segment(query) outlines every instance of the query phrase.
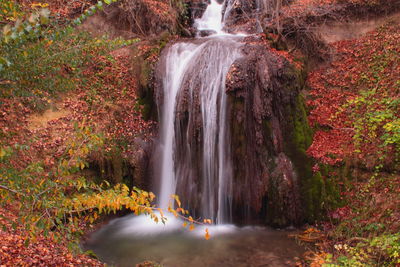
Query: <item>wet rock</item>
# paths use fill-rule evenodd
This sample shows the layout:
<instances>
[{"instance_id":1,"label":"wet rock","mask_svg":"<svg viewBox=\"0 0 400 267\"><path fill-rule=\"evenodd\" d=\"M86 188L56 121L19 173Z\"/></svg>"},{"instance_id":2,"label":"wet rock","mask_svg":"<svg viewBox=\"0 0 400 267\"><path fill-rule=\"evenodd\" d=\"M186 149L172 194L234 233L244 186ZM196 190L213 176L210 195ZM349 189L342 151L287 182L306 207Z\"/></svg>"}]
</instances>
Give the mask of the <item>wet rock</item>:
<instances>
[{"instance_id":1,"label":"wet rock","mask_svg":"<svg viewBox=\"0 0 400 267\"><path fill-rule=\"evenodd\" d=\"M210 1L204 0L191 0L193 1L188 1L188 3L187 4L189 5L190 15L193 22L196 19L201 18L205 11Z\"/></svg>"},{"instance_id":2,"label":"wet rock","mask_svg":"<svg viewBox=\"0 0 400 267\"><path fill-rule=\"evenodd\" d=\"M226 86L230 102L230 124L232 137L234 176L234 207L240 211L236 216L236 220L241 220L242 223L261 221L278 226L286 226L292 224L299 224L304 219L300 197L300 181L297 163L294 159L299 153L288 144L292 142L292 136L295 129L295 121L291 119L298 105L303 105L296 100L302 87L301 80L297 76L288 60L271 51L260 37L253 36L247 38L242 49L243 57L233 63L227 76Z\"/></svg>"},{"instance_id":3,"label":"wet rock","mask_svg":"<svg viewBox=\"0 0 400 267\"><path fill-rule=\"evenodd\" d=\"M247 24L249 21L255 19L257 16L257 1L253 0L230 0L225 2L224 13L224 18L225 26L227 29L241 25Z\"/></svg>"},{"instance_id":4,"label":"wet rock","mask_svg":"<svg viewBox=\"0 0 400 267\"><path fill-rule=\"evenodd\" d=\"M216 31L212 30L201 30L200 32L199 30L199 35L202 37L206 37L217 33Z\"/></svg>"},{"instance_id":5,"label":"wet rock","mask_svg":"<svg viewBox=\"0 0 400 267\"><path fill-rule=\"evenodd\" d=\"M224 29L226 31L233 34L238 34L242 33L249 34L255 34L260 33L263 31L261 26L259 22L256 18L249 18L249 19L242 23L233 25L226 25Z\"/></svg>"}]
</instances>

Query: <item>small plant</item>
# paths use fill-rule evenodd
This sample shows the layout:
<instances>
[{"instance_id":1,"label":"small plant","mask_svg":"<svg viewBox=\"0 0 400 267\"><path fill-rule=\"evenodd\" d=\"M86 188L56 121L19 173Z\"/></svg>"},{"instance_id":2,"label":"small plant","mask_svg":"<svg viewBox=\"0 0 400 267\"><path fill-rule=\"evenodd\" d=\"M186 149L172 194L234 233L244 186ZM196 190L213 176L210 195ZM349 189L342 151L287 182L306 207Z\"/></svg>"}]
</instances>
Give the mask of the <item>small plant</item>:
<instances>
[{"instance_id":1,"label":"small plant","mask_svg":"<svg viewBox=\"0 0 400 267\"><path fill-rule=\"evenodd\" d=\"M400 234L395 234L391 235L382 235L369 239L359 239L359 242L355 246L351 246L339 244L335 245L335 249L340 256L335 259L334 260L332 254L327 255L325 262L324 267L337 267L341 266L346 267L361 266L396 266L400 264Z\"/></svg>"}]
</instances>

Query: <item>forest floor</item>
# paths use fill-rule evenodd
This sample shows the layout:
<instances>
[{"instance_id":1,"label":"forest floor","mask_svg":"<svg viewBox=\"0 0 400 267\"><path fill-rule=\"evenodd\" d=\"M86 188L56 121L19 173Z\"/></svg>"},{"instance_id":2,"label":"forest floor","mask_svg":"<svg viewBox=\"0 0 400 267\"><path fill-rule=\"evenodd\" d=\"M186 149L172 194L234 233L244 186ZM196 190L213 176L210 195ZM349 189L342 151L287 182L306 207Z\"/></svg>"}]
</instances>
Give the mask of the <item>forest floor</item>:
<instances>
[{"instance_id":1,"label":"forest floor","mask_svg":"<svg viewBox=\"0 0 400 267\"><path fill-rule=\"evenodd\" d=\"M332 62L310 73L308 79L309 90L307 103L310 109L309 122L316 130L312 144L307 153L321 163L335 166L339 169L344 167L352 170L341 181L343 186L341 197L345 205L329 213L330 221L322 223L323 232L327 238L318 244L320 248L313 261L314 266L324 263L335 263L339 266L399 266L400 199L399 151L400 93L400 20L393 20L357 39L340 41L330 44L334 57ZM333 172L324 179L336 179L337 175Z\"/></svg>"}]
</instances>

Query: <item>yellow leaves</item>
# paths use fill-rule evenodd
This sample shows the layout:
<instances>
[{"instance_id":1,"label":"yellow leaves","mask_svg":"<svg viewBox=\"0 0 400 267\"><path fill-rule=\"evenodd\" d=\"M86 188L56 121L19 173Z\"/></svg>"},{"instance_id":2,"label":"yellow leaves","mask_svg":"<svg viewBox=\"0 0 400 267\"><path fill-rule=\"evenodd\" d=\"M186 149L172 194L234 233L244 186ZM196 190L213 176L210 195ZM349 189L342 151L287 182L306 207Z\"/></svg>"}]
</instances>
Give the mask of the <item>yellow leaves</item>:
<instances>
[{"instance_id":1,"label":"yellow leaves","mask_svg":"<svg viewBox=\"0 0 400 267\"><path fill-rule=\"evenodd\" d=\"M19 11L19 7L16 1L6 0L7 1L3 0L1 1L0 2L0 19L4 19L10 21L14 21L23 14Z\"/></svg>"},{"instance_id":2,"label":"yellow leaves","mask_svg":"<svg viewBox=\"0 0 400 267\"><path fill-rule=\"evenodd\" d=\"M178 196L176 195L172 195L173 199L175 200L178 205L178 207L181 207L181 203Z\"/></svg>"},{"instance_id":3,"label":"yellow leaves","mask_svg":"<svg viewBox=\"0 0 400 267\"><path fill-rule=\"evenodd\" d=\"M175 217L178 217L178 213L176 212L177 211L169 207L168 211L172 213Z\"/></svg>"},{"instance_id":4,"label":"yellow leaves","mask_svg":"<svg viewBox=\"0 0 400 267\"><path fill-rule=\"evenodd\" d=\"M6 155L6 151L2 148L0 148L0 159L4 158Z\"/></svg>"},{"instance_id":5,"label":"yellow leaves","mask_svg":"<svg viewBox=\"0 0 400 267\"><path fill-rule=\"evenodd\" d=\"M297 238L302 241L311 243L324 239L325 237L325 235L323 234L317 229L311 227L311 228L306 229L303 233L296 235L293 236Z\"/></svg>"},{"instance_id":6,"label":"yellow leaves","mask_svg":"<svg viewBox=\"0 0 400 267\"><path fill-rule=\"evenodd\" d=\"M161 217L165 217L162 209L161 208L157 208L157 209L159 212Z\"/></svg>"},{"instance_id":7,"label":"yellow leaves","mask_svg":"<svg viewBox=\"0 0 400 267\"><path fill-rule=\"evenodd\" d=\"M11 34L12 27L10 26L12 25L7 25L3 27L3 36L9 36L7 35Z\"/></svg>"},{"instance_id":8,"label":"yellow leaves","mask_svg":"<svg viewBox=\"0 0 400 267\"><path fill-rule=\"evenodd\" d=\"M39 8L37 7L41 8L44 8L49 6L49 4L45 3L32 3L31 6L31 8Z\"/></svg>"},{"instance_id":9,"label":"yellow leaves","mask_svg":"<svg viewBox=\"0 0 400 267\"><path fill-rule=\"evenodd\" d=\"M149 196L150 201L153 201L154 200L156 196L151 192L150 191Z\"/></svg>"}]
</instances>

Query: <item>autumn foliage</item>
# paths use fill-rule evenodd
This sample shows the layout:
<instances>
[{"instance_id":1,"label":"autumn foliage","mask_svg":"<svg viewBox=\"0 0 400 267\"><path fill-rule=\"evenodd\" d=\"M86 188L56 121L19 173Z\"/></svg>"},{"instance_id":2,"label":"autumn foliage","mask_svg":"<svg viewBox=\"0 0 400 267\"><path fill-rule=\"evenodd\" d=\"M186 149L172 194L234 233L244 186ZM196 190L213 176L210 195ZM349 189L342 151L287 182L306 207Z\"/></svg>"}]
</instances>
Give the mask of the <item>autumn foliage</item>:
<instances>
[{"instance_id":1,"label":"autumn foliage","mask_svg":"<svg viewBox=\"0 0 400 267\"><path fill-rule=\"evenodd\" d=\"M312 72L309 77L308 81L311 88L308 104L312 108L309 119L312 125L319 127L315 135L313 144L307 152L312 156L329 164L340 162L347 157L353 157L366 166L371 167L382 164L389 168L398 164L399 142L399 119L400 113L399 104L400 84L399 86L400 70L398 66L400 50L398 43L400 28L398 24L389 24L357 40L343 41L333 44L337 55L335 60L326 68Z\"/></svg>"}]
</instances>

